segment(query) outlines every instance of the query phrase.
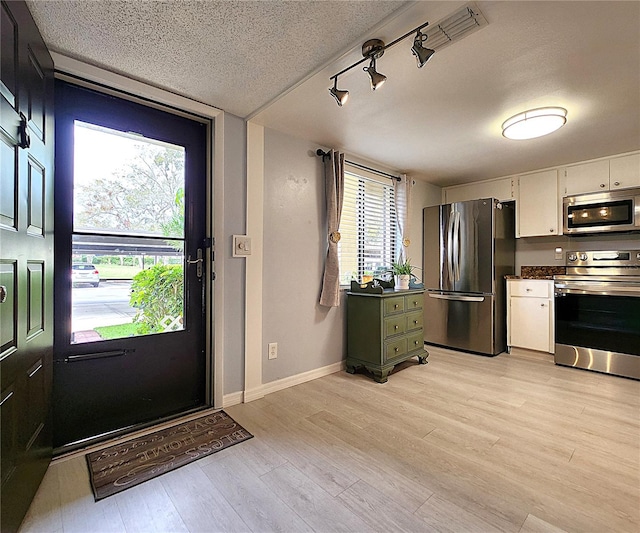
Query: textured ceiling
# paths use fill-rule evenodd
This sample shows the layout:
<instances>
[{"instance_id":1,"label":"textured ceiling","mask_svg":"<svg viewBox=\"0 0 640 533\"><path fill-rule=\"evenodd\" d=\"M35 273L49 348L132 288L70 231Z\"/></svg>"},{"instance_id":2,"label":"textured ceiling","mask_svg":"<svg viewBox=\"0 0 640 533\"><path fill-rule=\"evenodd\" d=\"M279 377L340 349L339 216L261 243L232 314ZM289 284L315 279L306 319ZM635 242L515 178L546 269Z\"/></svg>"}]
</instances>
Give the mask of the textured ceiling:
<instances>
[{"instance_id":1,"label":"textured ceiling","mask_svg":"<svg viewBox=\"0 0 640 533\"><path fill-rule=\"evenodd\" d=\"M161 1L137 0L120 1L48 0L31 0L27 3L44 38L51 50L154 84L244 117L270 101L353 43L354 39L374 26L404 3L396 1L203 1L183 0Z\"/></svg>"},{"instance_id":2,"label":"textured ceiling","mask_svg":"<svg viewBox=\"0 0 640 533\"><path fill-rule=\"evenodd\" d=\"M432 2L330 1L107 1L31 1L27 2L46 41L52 50L168 89L269 127L317 142L319 146L341 148L352 156L443 185L497 177L640 149L640 1L476 1L489 25L439 51L423 68L417 70L408 39L386 51L376 67L389 79L376 93L370 91L367 75L358 67L340 77L339 87L352 93L348 104L339 109L328 93L329 77L360 58L362 41L373 37L389 42L427 20L433 25L466 3L461 1ZM509 141L501 136L500 124L515 113L549 104L568 108L568 125L551 135L528 141Z\"/></svg>"}]
</instances>

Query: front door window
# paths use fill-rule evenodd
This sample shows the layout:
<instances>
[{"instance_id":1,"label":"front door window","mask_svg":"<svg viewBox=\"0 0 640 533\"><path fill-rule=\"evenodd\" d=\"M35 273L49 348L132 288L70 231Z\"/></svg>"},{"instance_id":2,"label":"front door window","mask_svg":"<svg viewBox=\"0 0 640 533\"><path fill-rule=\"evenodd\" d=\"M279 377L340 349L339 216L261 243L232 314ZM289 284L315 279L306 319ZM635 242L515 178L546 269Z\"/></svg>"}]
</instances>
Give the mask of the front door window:
<instances>
[{"instance_id":1,"label":"front door window","mask_svg":"<svg viewBox=\"0 0 640 533\"><path fill-rule=\"evenodd\" d=\"M74 122L74 174L72 255L71 264L72 316L71 343L90 342L185 329L184 296L184 221L185 151L183 147L78 121Z\"/></svg>"}]
</instances>

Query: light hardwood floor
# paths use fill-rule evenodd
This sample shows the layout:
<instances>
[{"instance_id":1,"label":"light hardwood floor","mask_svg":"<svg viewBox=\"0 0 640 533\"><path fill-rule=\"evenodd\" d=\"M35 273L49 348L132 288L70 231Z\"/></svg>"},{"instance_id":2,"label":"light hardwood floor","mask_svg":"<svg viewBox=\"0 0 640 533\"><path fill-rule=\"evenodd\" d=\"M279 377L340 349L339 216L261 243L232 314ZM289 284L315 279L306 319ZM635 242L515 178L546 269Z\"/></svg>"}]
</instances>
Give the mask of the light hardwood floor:
<instances>
[{"instance_id":1,"label":"light hardwood floor","mask_svg":"<svg viewBox=\"0 0 640 533\"><path fill-rule=\"evenodd\" d=\"M32 532L255 531L327 531L580 532L640 532L640 382L553 365L551 355L518 350L492 358L432 349L428 365L406 362L382 385L364 376L341 372L273 394L252 403L230 407L225 410L256 437L97 503L93 502L84 455L58 460L51 465L20 532Z\"/></svg>"}]
</instances>

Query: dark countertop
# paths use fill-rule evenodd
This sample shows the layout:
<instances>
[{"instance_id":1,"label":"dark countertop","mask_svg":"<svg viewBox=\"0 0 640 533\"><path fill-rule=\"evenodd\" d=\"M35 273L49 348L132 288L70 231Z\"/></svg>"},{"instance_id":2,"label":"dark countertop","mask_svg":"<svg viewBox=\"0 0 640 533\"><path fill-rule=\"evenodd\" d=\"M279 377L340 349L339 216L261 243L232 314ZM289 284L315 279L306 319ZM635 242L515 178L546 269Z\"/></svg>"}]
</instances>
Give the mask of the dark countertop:
<instances>
[{"instance_id":1,"label":"dark countertop","mask_svg":"<svg viewBox=\"0 0 640 533\"><path fill-rule=\"evenodd\" d=\"M566 267L562 266L523 266L521 268L521 273L519 276L513 275L509 275L505 276L505 279L547 279L551 280L556 275L562 275L566 274Z\"/></svg>"}]
</instances>

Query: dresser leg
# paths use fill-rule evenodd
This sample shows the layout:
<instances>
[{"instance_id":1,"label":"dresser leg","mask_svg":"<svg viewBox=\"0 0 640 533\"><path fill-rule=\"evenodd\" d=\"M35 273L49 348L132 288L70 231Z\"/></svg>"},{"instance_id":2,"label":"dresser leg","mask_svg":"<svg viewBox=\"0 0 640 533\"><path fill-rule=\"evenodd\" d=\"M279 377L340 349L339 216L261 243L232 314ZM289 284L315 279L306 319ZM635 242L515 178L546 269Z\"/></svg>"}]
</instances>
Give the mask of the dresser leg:
<instances>
[{"instance_id":1,"label":"dresser leg","mask_svg":"<svg viewBox=\"0 0 640 533\"><path fill-rule=\"evenodd\" d=\"M379 383L386 383L388 380L388 376L392 369L388 369L386 370L370 370L372 373L374 380Z\"/></svg>"},{"instance_id":2,"label":"dresser leg","mask_svg":"<svg viewBox=\"0 0 640 533\"><path fill-rule=\"evenodd\" d=\"M351 374L355 374L356 372L356 366L347 364L346 367L346 371Z\"/></svg>"},{"instance_id":3,"label":"dresser leg","mask_svg":"<svg viewBox=\"0 0 640 533\"><path fill-rule=\"evenodd\" d=\"M424 356L418 356L418 358L419 364L427 364L428 360L427 362L428 353Z\"/></svg>"}]
</instances>

